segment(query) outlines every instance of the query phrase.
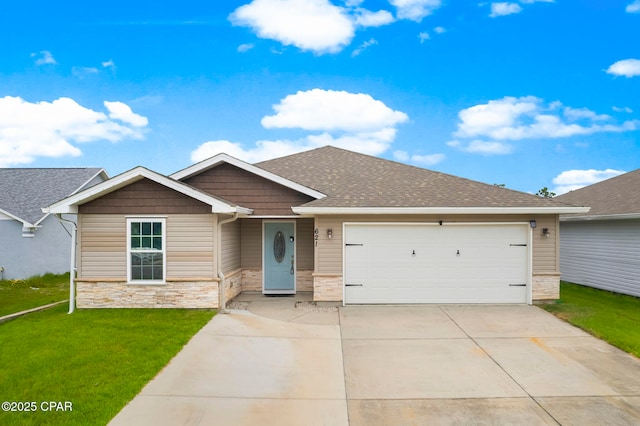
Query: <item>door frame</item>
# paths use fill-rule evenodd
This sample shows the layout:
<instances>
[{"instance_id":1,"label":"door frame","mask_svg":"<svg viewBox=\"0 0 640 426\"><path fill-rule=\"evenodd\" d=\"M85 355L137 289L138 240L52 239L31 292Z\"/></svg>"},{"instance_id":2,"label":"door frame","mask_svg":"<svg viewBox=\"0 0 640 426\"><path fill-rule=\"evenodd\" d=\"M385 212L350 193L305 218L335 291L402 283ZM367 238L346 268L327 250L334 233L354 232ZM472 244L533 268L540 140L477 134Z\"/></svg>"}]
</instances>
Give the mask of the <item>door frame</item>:
<instances>
[{"instance_id":1,"label":"door frame","mask_svg":"<svg viewBox=\"0 0 640 426\"><path fill-rule=\"evenodd\" d=\"M262 294L276 295L281 294L296 294L297 288L297 221L294 219L265 219L262 220L261 233L261 251L262 273ZM293 245L294 267L293 282L293 290L291 291L265 290L266 277L265 252L265 246L266 224L269 223L293 223L293 234L294 238Z\"/></svg>"}]
</instances>

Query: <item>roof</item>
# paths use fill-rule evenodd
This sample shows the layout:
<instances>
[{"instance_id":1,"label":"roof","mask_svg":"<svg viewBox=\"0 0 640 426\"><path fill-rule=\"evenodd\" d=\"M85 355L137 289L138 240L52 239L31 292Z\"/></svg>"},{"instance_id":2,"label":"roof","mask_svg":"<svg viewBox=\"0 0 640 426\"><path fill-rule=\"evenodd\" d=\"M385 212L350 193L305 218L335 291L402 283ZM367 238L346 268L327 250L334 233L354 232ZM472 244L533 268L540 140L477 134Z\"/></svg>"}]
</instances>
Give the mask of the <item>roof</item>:
<instances>
[{"instance_id":1,"label":"roof","mask_svg":"<svg viewBox=\"0 0 640 426\"><path fill-rule=\"evenodd\" d=\"M143 167L139 166L85 190L64 199L45 208L50 213L77 213L79 205L83 204L115 191L137 181L146 178L211 206L213 213L239 213L250 214L252 210L233 204L228 201L166 176L160 174Z\"/></svg>"},{"instance_id":2,"label":"roof","mask_svg":"<svg viewBox=\"0 0 640 426\"><path fill-rule=\"evenodd\" d=\"M578 189L556 197L557 200L576 205L590 206L591 209L588 214L583 214L572 218L575 220L581 218L589 219L610 217L611 218L621 218L637 216L640 217L640 169L633 171Z\"/></svg>"},{"instance_id":3,"label":"roof","mask_svg":"<svg viewBox=\"0 0 640 426\"><path fill-rule=\"evenodd\" d=\"M299 213L338 213L357 210L364 212L368 209L373 213L404 211L443 213L448 211L475 213L526 213L539 211L548 213L575 212L575 207L558 201L425 169L338 148L328 146L255 164L260 168L326 194L324 198L314 200L294 210Z\"/></svg>"},{"instance_id":4,"label":"roof","mask_svg":"<svg viewBox=\"0 0 640 426\"><path fill-rule=\"evenodd\" d=\"M46 216L41 208L49 205L82 189L95 178L102 175L103 179L109 178L103 168L0 168L0 211L27 225L37 226Z\"/></svg>"}]
</instances>

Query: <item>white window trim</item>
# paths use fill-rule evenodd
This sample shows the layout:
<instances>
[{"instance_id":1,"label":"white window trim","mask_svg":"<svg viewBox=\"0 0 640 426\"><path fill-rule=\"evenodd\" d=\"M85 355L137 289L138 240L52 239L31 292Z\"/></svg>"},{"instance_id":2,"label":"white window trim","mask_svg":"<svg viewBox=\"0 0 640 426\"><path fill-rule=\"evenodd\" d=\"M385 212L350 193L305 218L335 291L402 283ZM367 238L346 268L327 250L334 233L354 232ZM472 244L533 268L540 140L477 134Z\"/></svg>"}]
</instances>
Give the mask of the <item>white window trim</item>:
<instances>
[{"instance_id":1,"label":"white window trim","mask_svg":"<svg viewBox=\"0 0 640 426\"><path fill-rule=\"evenodd\" d=\"M127 228L127 284L140 285L162 285L166 284L166 259L167 261L166 244L167 231L166 224L166 218L162 217L146 216L134 216L126 218ZM131 222L157 222L162 224L162 244L163 266L162 280L133 280L131 274L131 226Z\"/></svg>"}]
</instances>

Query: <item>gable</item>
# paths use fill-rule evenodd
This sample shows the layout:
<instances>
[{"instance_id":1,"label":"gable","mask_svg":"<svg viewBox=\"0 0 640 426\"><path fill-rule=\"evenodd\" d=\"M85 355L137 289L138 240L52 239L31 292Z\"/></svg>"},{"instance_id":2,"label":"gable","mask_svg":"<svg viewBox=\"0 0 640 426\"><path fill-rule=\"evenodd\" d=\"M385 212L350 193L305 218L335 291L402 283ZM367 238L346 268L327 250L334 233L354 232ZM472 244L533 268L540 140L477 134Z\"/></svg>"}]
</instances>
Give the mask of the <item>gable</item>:
<instances>
[{"instance_id":1,"label":"gable","mask_svg":"<svg viewBox=\"0 0 640 426\"><path fill-rule=\"evenodd\" d=\"M82 214L204 214L211 213L211 206L146 178L144 178L79 206L78 212Z\"/></svg>"},{"instance_id":2,"label":"gable","mask_svg":"<svg viewBox=\"0 0 640 426\"><path fill-rule=\"evenodd\" d=\"M254 215L292 215L291 207L301 205L313 200L314 198L230 164L222 163L183 180L183 182L210 194L224 199L239 205L252 209Z\"/></svg>"}]
</instances>

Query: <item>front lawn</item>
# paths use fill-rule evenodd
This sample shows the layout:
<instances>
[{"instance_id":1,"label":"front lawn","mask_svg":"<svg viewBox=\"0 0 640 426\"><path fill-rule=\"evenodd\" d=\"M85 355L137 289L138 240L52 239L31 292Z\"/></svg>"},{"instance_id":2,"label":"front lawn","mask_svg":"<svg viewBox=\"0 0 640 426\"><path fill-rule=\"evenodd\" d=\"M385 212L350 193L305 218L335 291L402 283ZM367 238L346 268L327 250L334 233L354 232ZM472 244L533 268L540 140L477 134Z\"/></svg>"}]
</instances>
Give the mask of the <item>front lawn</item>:
<instances>
[{"instance_id":1,"label":"front lawn","mask_svg":"<svg viewBox=\"0 0 640 426\"><path fill-rule=\"evenodd\" d=\"M618 294L565 282L561 282L560 300L552 304L541 305L542 308L554 314L560 318L596 336L625 351L640 357L640 298Z\"/></svg>"},{"instance_id":2,"label":"front lawn","mask_svg":"<svg viewBox=\"0 0 640 426\"><path fill-rule=\"evenodd\" d=\"M35 408L35 412L0 412L0 424L5 425L103 425L109 422L180 350L215 314L214 310L142 309L105 309L79 310L69 316L64 304L50 309L30 314L0 325L0 402L15 402L15 409ZM51 405L50 401L61 403ZM61 411L51 411L52 407Z\"/></svg>"},{"instance_id":3,"label":"front lawn","mask_svg":"<svg viewBox=\"0 0 640 426\"><path fill-rule=\"evenodd\" d=\"M68 299L69 295L69 273L56 275L52 274L47 274L22 280L0 280L0 316L14 313Z\"/></svg>"}]
</instances>

